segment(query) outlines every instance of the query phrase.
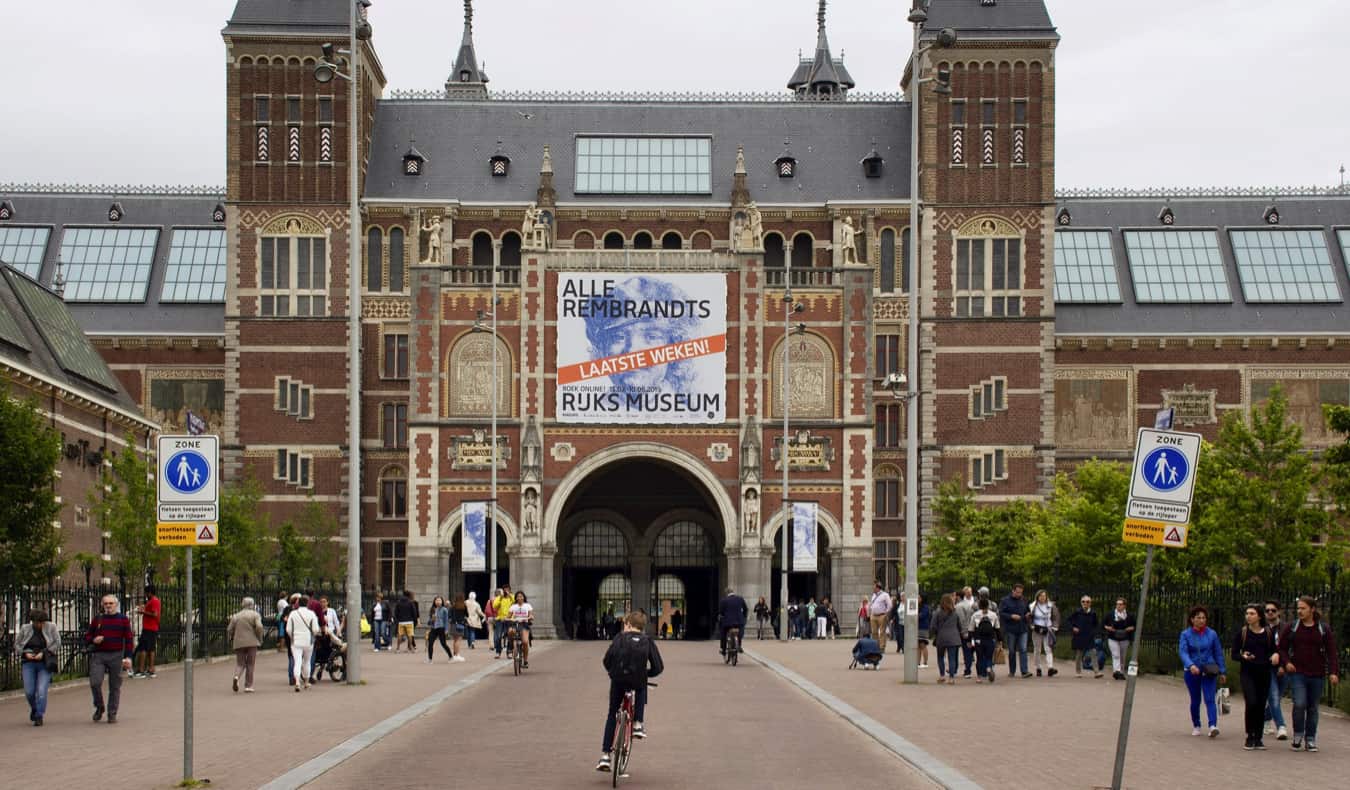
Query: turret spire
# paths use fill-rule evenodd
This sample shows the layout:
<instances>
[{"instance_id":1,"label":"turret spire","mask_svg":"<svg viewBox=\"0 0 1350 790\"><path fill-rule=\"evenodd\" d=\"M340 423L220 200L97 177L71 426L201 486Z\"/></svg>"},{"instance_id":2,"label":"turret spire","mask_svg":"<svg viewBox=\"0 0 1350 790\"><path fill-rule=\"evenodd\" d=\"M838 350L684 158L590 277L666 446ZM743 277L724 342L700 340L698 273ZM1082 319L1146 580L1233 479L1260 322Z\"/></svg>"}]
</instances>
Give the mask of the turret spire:
<instances>
[{"instance_id":1,"label":"turret spire","mask_svg":"<svg viewBox=\"0 0 1350 790\"><path fill-rule=\"evenodd\" d=\"M799 57L799 63L788 83L788 88L796 93L798 98L825 99L843 98L848 90L854 87L855 83L844 67L842 57L837 60L832 57L826 33L826 12L827 0L819 0L817 16L817 43L813 58L807 59Z\"/></svg>"},{"instance_id":2,"label":"turret spire","mask_svg":"<svg viewBox=\"0 0 1350 790\"><path fill-rule=\"evenodd\" d=\"M462 39L454 65L446 83L447 96L457 98L487 98L486 84L489 80L485 70L479 66L472 38L472 23L473 15L472 0L464 0L464 25Z\"/></svg>"}]
</instances>

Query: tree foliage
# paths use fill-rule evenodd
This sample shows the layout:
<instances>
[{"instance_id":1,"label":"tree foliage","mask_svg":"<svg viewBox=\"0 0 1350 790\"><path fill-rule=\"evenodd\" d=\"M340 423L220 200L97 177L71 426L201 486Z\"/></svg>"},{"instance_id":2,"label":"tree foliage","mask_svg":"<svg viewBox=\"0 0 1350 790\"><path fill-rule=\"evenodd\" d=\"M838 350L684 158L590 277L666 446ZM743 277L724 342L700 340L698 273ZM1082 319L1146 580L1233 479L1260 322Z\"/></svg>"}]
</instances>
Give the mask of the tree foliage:
<instances>
[{"instance_id":1,"label":"tree foliage","mask_svg":"<svg viewBox=\"0 0 1350 790\"><path fill-rule=\"evenodd\" d=\"M145 456L137 452L135 438L128 433L123 448L113 456L111 474L105 478L106 490L90 492L90 503L97 525L109 535L109 545L114 567L119 567L131 578L140 578L147 568L159 568L167 556L167 551L156 544L157 502L156 478L157 470Z\"/></svg>"},{"instance_id":2,"label":"tree foliage","mask_svg":"<svg viewBox=\"0 0 1350 790\"><path fill-rule=\"evenodd\" d=\"M294 520L286 520L277 530L276 541L275 566L282 586L292 588L317 579L339 580L346 573L345 544L338 541L339 527L337 520L324 505L311 499L304 506Z\"/></svg>"},{"instance_id":3,"label":"tree foliage","mask_svg":"<svg viewBox=\"0 0 1350 790\"><path fill-rule=\"evenodd\" d=\"M1335 502L1340 521L1340 527L1345 529L1347 519L1350 519L1350 406L1324 405L1324 409L1326 422L1333 432L1344 435L1344 441L1328 449L1325 456L1325 488L1329 497Z\"/></svg>"},{"instance_id":4,"label":"tree foliage","mask_svg":"<svg viewBox=\"0 0 1350 790\"><path fill-rule=\"evenodd\" d=\"M0 390L0 580L21 584L37 584L58 574L63 566L59 559L60 536L53 524L60 512L54 487L55 474L60 455L60 435L42 415L35 400L16 401Z\"/></svg>"},{"instance_id":5,"label":"tree foliage","mask_svg":"<svg viewBox=\"0 0 1350 790\"><path fill-rule=\"evenodd\" d=\"M272 557L266 518L258 511L263 492L257 481L250 477L223 487L220 494L220 509L218 527L219 545L200 551L200 567L207 579L219 579L256 573L267 567Z\"/></svg>"}]
</instances>

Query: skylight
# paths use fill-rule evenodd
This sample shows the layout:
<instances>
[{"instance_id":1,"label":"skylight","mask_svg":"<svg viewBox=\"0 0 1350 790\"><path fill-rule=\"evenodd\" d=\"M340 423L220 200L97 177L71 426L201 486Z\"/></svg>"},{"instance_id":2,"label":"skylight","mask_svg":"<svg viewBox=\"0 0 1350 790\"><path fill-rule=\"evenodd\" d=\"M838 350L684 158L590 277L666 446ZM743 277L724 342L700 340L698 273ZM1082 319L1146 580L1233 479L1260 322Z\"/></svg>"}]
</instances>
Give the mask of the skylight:
<instances>
[{"instance_id":1,"label":"skylight","mask_svg":"<svg viewBox=\"0 0 1350 790\"><path fill-rule=\"evenodd\" d=\"M1322 231L1262 229L1258 230L1232 230L1230 234L1244 297L1249 302L1317 302L1340 301L1341 297L1329 256L1325 237Z\"/></svg>"},{"instance_id":2,"label":"skylight","mask_svg":"<svg viewBox=\"0 0 1350 790\"><path fill-rule=\"evenodd\" d=\"M65 295L67 302L144 302L159 231L153 228L102 228L68 227L64 229L60 255L67 284Z\"/></svg>"},{"instance_id":3,"label":"skylight","mask_svg":"<svg viewBox=\"0 0 1350 790\"><path fill-rule=\"evenodd\" d=\"M1060 230L1055 233L1055 301L1061 303L1088 303L1121 302L1121 297L1113 254L1111 233L1104 231L1076 231Z\"/></svg>"},{"instance_id":4,"label":"skylight","mask_svg":"<svg viewBox=\"0 0 1350 790\"><path fill-rule=\"evenodd\" d=\"M1124 239L1137 303L1230 302L1231 294L1223 265L1216 232L1211 230L1125 230Z\"/></svg>"}]
</instances>

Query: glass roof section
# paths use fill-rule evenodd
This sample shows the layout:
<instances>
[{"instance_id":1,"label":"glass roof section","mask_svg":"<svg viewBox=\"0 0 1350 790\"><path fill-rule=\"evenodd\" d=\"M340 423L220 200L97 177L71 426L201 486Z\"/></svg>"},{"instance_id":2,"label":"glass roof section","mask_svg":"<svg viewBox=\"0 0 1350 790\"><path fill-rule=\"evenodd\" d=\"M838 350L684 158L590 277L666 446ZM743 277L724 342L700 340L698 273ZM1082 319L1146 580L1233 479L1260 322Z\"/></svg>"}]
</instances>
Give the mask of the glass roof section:
<instances>
[{"instance_id":1,"label":"glass roof section","mask_svg":"<svg viewBox=\"0 0 1350 790\"><path fill-rule=\"evenodd\" d=\"M224 230L215 229L174 228L172 234L167 267L160 300L164 302L223 302L225 286L225 253L226 239Z\"/></svg>"},{"instance_id":2,"label":"glass roof section","mask_svg":"<svg viewBox=\"0 0 1350 790\"><path fill-rule=\"evenodd\" d=\"M1350 229L1342 229L1337 231L1338 240L1341 248L1342 255L1342 259L1347 269L1347 273L1350 274Z\"/></svg>"},{"instance_id":3,"label":"glass roof section","mask_svg":"<svg viewBox=\"0 0 1350 790\"><path fill-rule=\"evenodd\" d=\"M1245 300L1249 302L1317 302L1340 301L1341 297L1324 235L1321 231L1284 229L1261 229L1257 230L1231 230L1230 236Z\"/></svg>"},{"instance_id":4,"label":"glass roof section","mask_svg":"<svg viewBox=\"0 0 1350 790\"><path fill-rule=\"evenodd\" d=\"M0 301L0 340L25 351L32 351L15 317L4 303Z\"/></svg>"},{"instance_id":5,"label":"glass roof section","mask_svg":"<svg viewBox=\"0 0 1350 790\"><path fill-rule=\"evenodd\" d=\"M0 227L0 260L11 265L33 279L38 279L51 229L44 227L12 226Z\"/></svg>"},{"instance_id":6,"label":"glass roof section","mask_svg":"<svg viewBox=\"0 0 1350 790\"><path fill-rule=\"evenodd\" d=\"M1061 303L1092 303L1121 302L1121 297L1113 253L1111 233L1107 231L1075 231L1061 230L1055 232L1055 301Z\"/></svg>"},{"instance_id":7,"label":"glass roof section","mask_svg":"<svg viewBox=\"0 0 1350 790\"><path fill-rule=\"evenodd\" d=\"M711 139L707 137L640 137L580 136L576 139L575 192L581 194L711 194Z\"/></svg>"},{"instance_id":8,"label":"glass roof section","mask_svg":"<svg viewBox=\"0 0 1350 790\"><path fill-rule=\"evenodd\" d=\"M115 392L119 385L107 365L88 341L84 333L71 316L61 298L32 281L7 271L6 276L29 316L37 327L62 369L81 378Z\"/></svg>"},{"instance_id":9,"label":"glass roof section","mask_svg":"<svg viewBox=\"0 0 1350 790\"><path fill-rule=\"evenodd\" d=\"M1222 260L1216 232L1212 230L1126 230L1123 234L1137 303L1231 302L1231 295Z\"/></svg>"},{"instance_id":10,"label":"glass roof section","mask_svg":"<svg viewBox=\"0 0 1350 790\"><path fill-rule=\"evenodd\" d=\"M63 232L60 254L67 283L64 299L73 302L141 302L145 301L159 230L152 228L101 228L67 227Z\"/></svg>"}]
</instances>

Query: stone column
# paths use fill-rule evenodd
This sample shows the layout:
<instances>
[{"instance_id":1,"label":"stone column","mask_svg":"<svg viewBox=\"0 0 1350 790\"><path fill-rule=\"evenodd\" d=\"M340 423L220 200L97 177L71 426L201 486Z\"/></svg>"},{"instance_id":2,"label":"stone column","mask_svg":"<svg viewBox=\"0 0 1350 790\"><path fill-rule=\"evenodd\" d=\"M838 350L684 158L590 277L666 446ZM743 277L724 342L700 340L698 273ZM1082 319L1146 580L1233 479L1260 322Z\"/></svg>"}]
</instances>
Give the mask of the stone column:
<instances>
[{"instance_id":1,"label":"stone column","mask_svg":"<svg viewBox=\"0 0 1350 790\"><path fill-rule=\"evenodd\" d=\"M631 575L630 579L632 604L633 609L649 609L653 583L652 576L653 559L649 556L644 557L635 557L630 560Z\"/></svg>"},{"instance_id":2,"label":"stone column","mask_svg":"<svg viewBox=\"0 0 1350 790\"><path fill-rule=\"evenodd\" d=\"M525 591L534 609L535 622L532 633L535 638L552 639L558 636L559 624L553 574L555 549L547 547L513 547L514 551L510 556L510 575L513 589Z\"/></svg>"},{"instance_id":3,"label":"stone column","mask_svg":"<svg viewBox=\"0 0 1350 790\"><path fill-rule=\"evenodd\" d=\"M768 571L771 557L758 547L741 550L727 557L728 567L728 582L747 602L752 607L761 595L768 600L771 595L771 582Z\"/></svg>"}]
</instances>

